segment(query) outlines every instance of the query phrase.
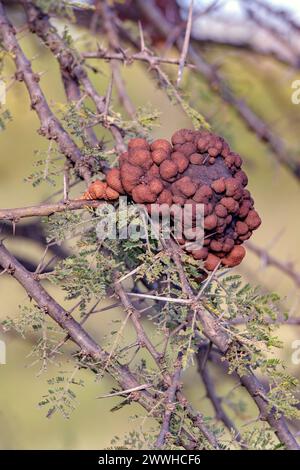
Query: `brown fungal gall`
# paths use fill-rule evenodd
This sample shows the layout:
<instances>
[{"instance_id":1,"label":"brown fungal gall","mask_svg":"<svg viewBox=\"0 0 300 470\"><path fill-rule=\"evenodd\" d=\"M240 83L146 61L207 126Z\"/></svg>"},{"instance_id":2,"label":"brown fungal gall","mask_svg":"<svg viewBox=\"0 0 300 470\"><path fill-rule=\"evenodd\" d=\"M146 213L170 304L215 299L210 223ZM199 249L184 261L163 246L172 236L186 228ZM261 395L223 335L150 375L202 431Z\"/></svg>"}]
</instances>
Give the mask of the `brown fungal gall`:
<instances>
[{"instance_id":1,"label":"brown fungal gall","mask_svg":"<svg viewBox=\"0 0 300 470\"><path fill-rule=\"evenodd\" d=\"M175 162L170 160L164 160L160 166L160 174L163 179L168 180L172 178L177 175L178 171L178 168Z\"/></svg>"},{"instance_id":2,"label":"brown fungal gall","mask_svg":"<svg viewBox=\"0 0 300 470\"><path fill-rule=\"evenodd\" d=\"M186 142L181 146L180 151L182 153L186 156L188 157L196 151L197 149L196 145L192 142Z\"/></svg>"},{"instance_id":3,"label":"brown fungal gall","mask_svg":"<svg viewBox=\"0 0 300 470\"><path fill-rule=\"evenodd\" d=\"M128 159L129 163L134 164L132 165L143 167L141 168L149 169L151 166L153 162L152 161L150 152L148 150L141 148L133 148L129 153Z\"/></svg>"},{"instance_id":4,"label":"brown fungal gall","mask_svg":"<svg viewBox=\"0 0 300 470\"><path fill-rule=\"evenodd\" d=\"M169 142L168 140L162 139L157 139L152 143L150 147L152 151L158 150L159 149L164 150L169 155L172 150L172 146Z\"/></svg>"},{"instance_id":5,"label":"brown fungal gall","mask_svg":"<svg viewBox=\"0 0 300 470\"><path fill-rule=\"evenodd\" d=\"M219 257L211 253L209 253L206 260L204 264L204 266L208 271L212 271L217 267L220 262L221 261Z\"/></svg>"},{"instance_id":6,"label":"brown fungal gall","mask_svg":"<svg viewBox=\"0 0 300 470\"><path fill-rule=\"evenodd\" d=\"M217 204L215 208L215 214L219 217L223 218L227 217L228 213L227 209L221 204Z\"/></svg>"},{"instance_id":7,"label":"brown fungal gall","mask_svg":"<svg viewBox=\"0 0 300 470\"><path fill-rule=\"evenodd\" d=\"M132 196L133 200L137 203L152 203L156 201L157 197L157 195L153 192L151 190L149 186L145 184L138 184L132 191Z\"/></svg>"},{"instance_id":8,"label":"brown fungal gall","mask_svg":"<svg viewBox=\"0 0 300 470\"><path fill-rule=\"evenodd\" d=\"M237 221L236 226L236 232L240 235L245 235L248 231L248 226L245 222L239 221Z\"/></svg>"},{"instance_id":9,"label":"brown fungal gall","mask_svg":"<svg viewBox=\"0 0 300 470\"><path fill-rule=\"evenodd\" d=\"M240 187L240 182L234 178L229 178L225 180L226 194L228 196L234 196L234 195Z\"/></svg>"},{"instance_id":10,"label":"brown fungal gall","mask_svg":"<svg viewBox=\"0 0 300 470\"><path fill-rule=\"evenodd\" d=\"M220 178L212 182L211 186L213 190L217 193L221 193L225 191L226 187L224 178Z\"/></svg>"},{"instance_id":11,"label":"brown fungal gall","mask_svg":"<svg viewBox=\"0 0 300 470\"><path fill-rule=\"evenodd\" d=\"M203 164L206 158L205 156L197 153L193 153L190 157L190 161L192 164L199 165Z\"/></svg>"},{"instance_id":12,"label":"brown fungal gall","mask_svg":"<svg viewBox=\"0 0 300 470\"><path fill-rule=\"evenodd\" d=\"M157 200L158 204L166 204L170 206L172 204L173 200L171 191L164 189L159 196Z\"/></svg>"},{"instance_id":13,"label":"brown fungal gall","mask_svg":"<svg viewBox=\"0 0 300 470\"><path fill-rule=\"evenodd\" d=\"M236 201L231 197L225 197L221 199L220 202L229 212L234 213L238 211L239 207L239 205L237 201Z\"/></svg>"},{"instance_id":14,"label":"brown fungal gall","mask_svg":"<svg viewBox=\"0 0 300 470\"><path fill-rule=\"evenodd\" d=\"M240 264L244 257L246 253L245 249L243 246L239 245L235 245L231 251L222 261L223 264L228 267L233 267Z\"/></svg>"},{"instance_id":15,"label":"brown fungal gall","mask_svg":"<svg viewBox=\"0 0 300 470\"><path fill-rule=\"evenodd\" d=\"M129 152L123 152L119 157L119 165L120 165L124 163L126 162L124 161L128 161Z\"/></svg>"},{"instance_id":16,"label":"brown fungal gall","mask_svg":"<svg viewBox=\"0 0 300 470\"><path fill-rule=\"evenodd\" d=\"M171 140L172 140L172 144L174 145L178 144L182 144L186 142L185 138L185 134L184 129L183 129L174 133Z\"/></svg>"},{"instance_id":17,"label":"brown fungal gall","mask_svg":"<svg viewBox=\"0 0 300 470\"><path fill-rule=\"evenodd\" d=\"M87 191L82 197L82 199L92 200L95 199L104 199L106 193L107 183L99 180L95 180L89 187Z\"/></svg>"},{"instance_id":18,"label":"brown fungal gall","mask_svg":"<svg viewBox=\"0 0 300 470\"><path fill-rule=\"evenodd\" d=\"M225 159L225 163L227 167L232 168L232 167L235 162L235 158L232 154L228 155Z\"/></svg>"},{"instance_id":19,"label":"brown fungal gall","mask_svg":"<svg viewBox=\"0 0 300 470\"><path fill-rule=\"evenodd\" d=\"M196 201L194 202L203 203L208 202L213 193L212 189L208 186L206 185L202 185L204 186L200 186L198 190L196 192L193 198Z\"/></svg>"},{"instance_id":20,"label":"brown fungal gall","mask_svg":"<svg viewBox=\"0 0 300 470\"><path fill-rule=\"evenodd\" d=\"M147 173L148 178L151 179L156 177L160 177L159 170L159 166L155 164L153 164L150 168Z\"/></svg>"},{"instance_id":21,"label":"brown fungal gall","mask_svg":"<svg viewBox=\"0 0 300 470\"><path fill-rule=\"evenodd\" d=\"M110 170L109 171L106 176L106 180L108 185L109 186L120 194L124 194L124 190L121 181L120 171L118 168L114 168Z\"/></svg>"},{"instance_id":22,"label":"brown fungal gall","mask_svg":"<svg viewBox=\"0 0 300 470\"><path fill-rule=\"evenodd\" d=\"M208 150L209 140L203 136L204 137L200 137L197 142L197 146L198 150L202 153Z\"/></svg>"},{"instance_id":23,"label":"brown fungal gall","mask_svg":"<svg viewBox=\"0 0 300 470\"><path fill-rule=\"evenodd\" d=\"M112 188L108 186L105 193L105 197L104 198L108 200L117 200L119 197L119 192L118 192Z\"/></svg>"},{"instance_id":24,"label":"brown fungal gall","mask_svg":"<svg viewBox=\"0 0 300 470\"><path fill-rule=\"evenodd\" d=\"M194 195L196 191L197 187L198 186L194 183L193 182L190 177L186 176L185 176L176 181L176 185L179 189L181 193L185 196L189 197Z\"/></svg>"},{"instance_id":25,"label":"brown fungal gall","mask_svg":"<svg viewBox=\"0 0 300 470\"><path fill-rule=\"evenodd\" d=\"M252 205L252 204L249 199L247 199L242 202L242 203L239 210L239 214L240 218L243 218L247 216Z\"/></svg>"},{"instance_id":26,"label":"brown fungal gall","mask_svg":"<svg viewBox=\"0 0 300 470\"><path fill-rule=\"evenodd\" d=\"M260 226L261 222L261 220L258 214L255 210L250 210L245 220L245 222L248 226L250 230L252 230L256 229Z\"/></svg>"},{"instance_id":27,"label":"brown fungal gall","mask_svg":"<svg viewBox=\"0 0 300 470\"><path fill-rule=\"evenodd\" d=\"M244 187L245 186L248 184L248 178L244 171L241 170L239 171L235 174L235 179L239 179Z\"/></svg>"},{"instance_id":28,"label":"brown fungal gall","mask_svg":"<svg viewBox=\"0 0 300 470\"><path fill-rule=\"evenodd\" d=\"M160 205L155 209L161 214L170 214L174 217L174 205L183 212L189 209L191 226L178 237L177 242L192 256L209 271L214 270L219 265L229 267L237 266L243 259L245 255L243 244L261 224L261 220L254 207L254 202L249 191L245 187L249 179L242 169L242 158L232 151L223 138L208 131L194 131L182 129L172 135L171 142L164 139L157 139L150 144L144 139L138 138L130 140L128 144L128 151L119 156L119 168L114 168L107 173L106 181L97 180L91 184L83 199L93 199L116 200L120 194L127 194L136 203L145 204L148 211L152 212L152 203ZM200 225L204 225L204 236L203 247L188 248L188 233L194 234L202 228L197 226L196 209L198 204L203 204L204 221Z\"/></svg>"},{"instance_id":29,"label":"brown fungal gall","mask_svg":"<svg viewBox=\"0 0 300 470\"><path fill-rule=\"evenodd\" d=\"M208 230L210 230L214 229L217 225L218 220L216 215L214 214L210 215L208 215L204 220L204 228Z\"/></svg>"},{"instance_id":30,"label":"brown fungal gall","mask_svg":"<svg viewBox=\"0 0 300 470\"><path fill-rule=\"evenodd\" d=\"M160 148L153 150L151 155L152 157L153 162L159 165L165 160L168 159L169 155L168 154L164 149Z\"/></svg>"},{"instance_id":31,"label":"brown fungal gall","mask_svg":"<svg viewBox=\"0 0 300 470\"><path fill-rule=\"evenodd\" d=\"M172 200L174 204L182 206L184 205L186 200L183 196L179 196L173 195Z\"/></svg>"},{"instance_id":32,"label":"brown fungal gall","mask_svg":"<svg viewBox=\"0 0 300 470\"><path fill-rule=\"evenodd\" d=\"M212 213L213 209L213 205L210 203L206 203L208 204L204 204L204 216L207 216Z\"/></svg>"},{"instance_id":33,"label":"brown fungal gall","mask_svg":"<svg viewBox=\"0 0 300 470\"><path fill-rule=\"evenodd\" d=\"M240 168L242 164L242 158L237 154L235 154L235 159L234 163L237 168Z\"/></svg>"},{"instance_id":34,"label":"brown fungal gall","mask_svg":"<svg viewBox=\"0 0 300 470\"><path fill-rule=\"evenodd\" d=\"M210 147L209 149L208 147L208 152L211 157L216 157L219 153L218 149L214 147Z\"/></svg>"},{"instance_id":35,"label":"brown fungal gall","mask_svg":"<svg viewBox=\"0 0 300 470\"><path fill-rule=\"evenodd\" d=\"M139 167L134 166L126 162L120 167L120 174L122 185L126 192L130 194L131 194L133 188L139 184L140 179L143 175L143 170Z\"/></svg>"},{"instance_id":36,"label":"brown fungal gall","mask_svg":"<svg viewBox=\"0 0 300 470\"><path fill-rule=\"evenodd\" d=\"M148 143L145 139L141 138L134 138L130 140L128 144L128 149L140 148L148 150L150 149L150 147Z\"/></svg>"},{"instance_id":37,"label":"brown fungal gall","mask_svg":"<svg viewBox=\"0 0 300 470\"><path fill-rule=\"evenodd\" d=\"M180 152L174 152L171 154L171 158L173 162L174 161L178 168L179 173L180 173L184 172L187 168L189 164L189 161L185 155L184 155Z\"/></svg>"},{"instance_id":38,"label":"brown fungal gall","mask_svg":"<svg viewBox=\"0 0 300 470\"><path fill-rule=\"evenodd\" d=\"M222 250L226 253L230 252L234 246L234 240L231 238L226 238L223 244Z\"/></svg>"},{"instance_id":39,"label":"brown fungal gall","mask_svg":"<svg viewBox=\"0 0 300 470\"><path fill-rule=\"evenodd\" d=\"M223 247L223 245L220 241L214 240L212 240L210 244L210 248L216 252L218 252L222 251Z\"/></svg>"},{"instance_id":40,"label":"brown fungal gall","mask_svg":"<svg viewBox=\"0 0 300 470\"><path fill-rule=\"evenodd\" d=\"M203 248L196 250L192 251L192 256L197 260L205 260L207 258L209 251L208 253L208 248L204 247Z\"/></svg>"},{"instance_id":41,"label":"brown fungal gall","mask_svg":"<svg viewBox=\"0 0 300 470\"><path fill-rule=\"evenodd\" d=\"M150 190L155 194L160 194L163 189L164 189L164 185L163 184L159 178L155 178L150 181L149 186Z\"/></svg>"}]
</instances>

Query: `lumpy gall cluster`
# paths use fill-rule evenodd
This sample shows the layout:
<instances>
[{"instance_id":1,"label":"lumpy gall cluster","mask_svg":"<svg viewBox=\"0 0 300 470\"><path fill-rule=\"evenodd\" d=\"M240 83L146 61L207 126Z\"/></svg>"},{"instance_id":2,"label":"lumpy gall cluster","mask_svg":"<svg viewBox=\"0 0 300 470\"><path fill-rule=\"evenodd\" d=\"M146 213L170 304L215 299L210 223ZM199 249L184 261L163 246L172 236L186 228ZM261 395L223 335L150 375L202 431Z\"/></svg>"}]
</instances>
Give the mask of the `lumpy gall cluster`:
<instances>
[{"instance_id":1,"label":"lumpy gall cluster","mask_svg":"<svg viewBox=\"0 0 300 470\"><path fill-rule=\"evenodd\" d=\"M204 205L204 226L205 234L203 247L192 251L192 256L196 259L203 260L206 270L213 270L220 263L225 266L232 267L238 265L245 256L245 250L242 245L260 225L261 220L254 208L254 202L249 191L245 188L248 181L246 174L242 169L242 158L238 154L231 151L229 146L223 138L208 131L195 131L183 129L176 132L172 137L172 143L164 139L158 139L150 144L145 139L136 138L129 141L128 150L119 157L119 168L110 169L105 182L97 180L90 187L84 197L92 199L116 200L120 195L128 194L134 202L144 204L149 208L152 203L170 206L175 204L182 207L186 204L196 205L200 203ZM177 241L184 245L187 240L183 238Z\"/></svg>"}]
</instances>

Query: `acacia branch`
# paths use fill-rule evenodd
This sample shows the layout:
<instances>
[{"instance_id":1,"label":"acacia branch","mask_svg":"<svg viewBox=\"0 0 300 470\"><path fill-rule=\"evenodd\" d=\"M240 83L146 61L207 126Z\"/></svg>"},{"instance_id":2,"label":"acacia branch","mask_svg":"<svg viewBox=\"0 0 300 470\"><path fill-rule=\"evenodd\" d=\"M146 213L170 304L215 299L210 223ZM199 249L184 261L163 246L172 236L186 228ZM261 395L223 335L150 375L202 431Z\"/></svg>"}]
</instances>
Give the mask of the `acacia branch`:
<instances>
[{"instance_id":1,"label":"acacia branch","mask_svg":"<svg viewBox=\"0 0 300 470\"><path fill-rule=\"evenodd\" d=\"M165 383L168 387L166 394L166 408L162 424L161 430L156 442L155 447L162 447L169 429L170 419L174 411L173 402L177 396L179 402L186 411L189 417L214 449L219 449L220 445L214 435L207 427L204 422L202 414L194 411L187 401L185 397L179 389L179 382L182 366L182 353L179 354L175 367L175 371L173 376L167 371L163 362L164 357L156 349L146 333L139 319L140 315L128 298L128 294L124 290L120 281L117 278L114 284L115 291L122 303L127 314L131 319L137 335L139 345L147 350L152 357L161 373Z\"/></svg>"},{"instance_id":2,"label":"acacia branch","mask_svg":"<svg viewBox=\"0 0 300 470\"><path fill-rule=\"evenodd\" d=\"M49 216L55 213L59 212L63 212L71 210L76 210L90 208L96 208L103 204L103 201L95 200L72 200L74 201L69 201L53 203L49 204L42 204L35 206L31 206L22 208L8 209L0 209L0 220L6 220L17 221L23 218L42 216Z\"/></svg>"},{"instance_id":3,"label":"acacia branch","mask_svg":"<svg viewBox=\"0 0 300 470\"><path fill-rule=\"evenodd\" d=\"M300 325L300 318L295 316L292 316L288 318L277 318L274 320L270 319L266 319L264 320L266 324L287 325ZM233 319L228 322L232 325L241 325L246 324L248 320L243 317L237 317Z\"/></svg>"},{"instance_id":4,"label":"acacia branch","mask_svg":"<svg viewBox=\"0 0 300 470\"><path fill-rule=\"evenodd\" d=\"M105 111L105 97L100 96L94 87L88 76L88 75L77 56L77 52L73 51L64 41L57 32L56 28L51 24L47 15L46 15L36 6L29 0L21 0L26 12L29 25L32 31L35 32L50 49L57 59L62 69L67 70L69 75L79 84L81 84L86 95L90 97L95 104L97 111L101 116ZM124 152L125 148L121 131L116 125L112 124L108 127L116 142L116 149L120 152Z\"/></svg>"},{"instance_id":5,"label":"acacia branch","mask_svg":"<svg viewBox=\"0 0 300 470\"><path fill-rule=\"evenodd\" d=\"M297 287L300 287L300 273L294 270L292 263L284 262L279 260L273 256L268 253L265 249L261 248L249 241L247 243L247 248L259 257L265 266L272 266L276 268L287 275L287 276L291 278Z\"/></svg>"},{"instance_id":6,"label":"acacia branch","mask_svg":"<svg viewBox=\"0 0 300 470\"><path fill-rule=\"evenodd\" d=\"M260 28L268 32L271 36L273 40L278 41L283 45L286 49L291 51L292 55L298 57L299 51L298 53L297 47L294 47L293 42L285 37L284 33L271 22L268 22L271 16L276 17L283 20L283 17L277 13L272 7L268 6L262 2L251 0L248 3L244 2L243 6L246 13L253 22ZM286 17L285 21L288 25L289 28L293 24L288 21L288 17ZM264 15L262 17L259 13L259 7L263 10Z\"/></svg>"},{"instance_id":7,"label":"acacia branch","mask_svg":"<svg viewBox=\"0 0 300 470\"><path fill-rule=\"evenodd\" d=\"M0 264L6 272L16 279L24 288L29 296L36 302L40 309L50 316L68 335L71 340L80 348L81 352L84 356L88 356L95 362L95 366L97 370L107 362L109 357L108 353L97 344L93 339L72 316L57 303L54 298L49 295L39 282L35 279L33 275L26 270L17 259L12 256L2 243L0 243ZM133 388L140 387L140 385L126 366L120 365L116 360L109 364L107 369L110 374L120 385L125 390ZM148 390L139 390L138 398L140 403L146 410L150 411L155 404L151 395Z\"/></svg>"},{"instance_id":8,"label":"acacia branch","mask_svg":"<svg viewBox=\"0 0 300 470\"><path fill-rule=\"evenodd\" d=\"M176 393L180 385L180 378L182 370L182 354L180 353L175 364L175 371L173 375L171 380L171 384L168 389L167 394L166 405L166 409L163 418L161 429L158 437L155 443L154 447L158 449L162 447L165 443L167 436L170 431L170 423L173 412L174 414L176 398Z\"/></svg>"},{"instance_id":9,"label":"acacia branch","mask_svg":"<svg viewBox=\"0 0 300 470\"><path fill-rule=\"evenodd\" d=\"M300 180L300 163L291 159L282 139L271 131L267 124L258 116L254 112L243 99L236 96L232 90L223 80L220 74L216 71L214 67L210 64L201 56L200 51L195 49L192 43L190 44L187 57L195 66L198 71L204 76L212 90L220 95L222 99L233 107L246 124L248 128L255 132L260 139L268 144L279 163L286 167L296 178ZM153 0L135 0L141 14L144 15L151 24L163 37L167 38L172 32L172 27L154 3ZM181 50L183 46L183 40L180 36L176 42L178 50Z\"/></svg>"},{"instance_id":10,"label":"acacia branch","mask_svg":"<svg viewBox=\"0 0 300 470\"><path fill-rule=\"evenodd\" d=\"M16 78L20 81L24 81L30 96L31 106L36 112L42 125L38 132L50 140L57 141L60 150L75 167L79 175L87 181L89 181L91 174L91 168L89 163L69 135L64 129L58 120L52 112L42 91L39 85L40 76L33 72L30 61L27 59L16 38L16 32L14 28L10 23L5 13L2 3L0 1L0 35L4 48L10 55L14 61L16 66Z\"/></svg>"},{"instance_id":11,"label":"acacia branch","mask_svg":"<svg viewBox=\"0 0 300 470\"><path fill-rule=\"evenodd\" d=\"M0 263L7 273L14 277L24 288L30 297L36 302L38 306L66 331L67 331L70 337L81 349L84 353L90 356L97 361L104 362L107 358L107 354L83 329L70 314L61 307L46 291L42 286L9 252L1 242L0 245Z\"/></svg>"},{"instance_id":12,"label":"acacia branch","mask_svg":"<svg viewBox=\"0 0 300 470\"><path fill-rule=\"evenodd\" d=\"M250 0L250 3L254 4L254 5L263 9L268 14L266 15L271 15L276 17L286 24L292 28L298 33L300 32L300 25L291 15L288 10L273 8L270 4L255 0Z\"/></svg>"},{"instance_id":13,"label":"acacia branch","mask_svg":"<svg viewBox=\"0 0 300 470\"><path fill-rule=\"evenodd\" d=\"M206 352L203 348L203 355L201 350L201 348L197 356L198 370L205 388L207 398L210 400L215 412L216 419L221 421L230 432L234 432L234 436L236 441L240 442L241 438L240 433L230 418L225 411L223 407L221 398L217 395L214 384L209 372L207 364L203 364L203 362L206 358Z\"/></svg>"},{"instance_id":14,"label":"acacia branch","mask_svg":"<svg viewBox=\"0 0 300 470\"><path fill-rule=\"evenodd\" d=\"M270 426L274 431L277 436L279 441L283 444L286 449L291 450L300 450L300 446L293 435L288 428L286 420L283 414L278 415L273 407L271 408L267 398L268 394L267 389L250 370L248 375L240 375L235 371L235 375L239 380L255 403L259 411L259 419L262 421L267 421ZM225 371L229 370L229 362L223 358L225 357L220 357L218 350L217 353L212 356L210 352L209 358L224 368L225 366ZM199 354L201 354L201 348L199 348ZM218 356L217 361L216 356Z\"/></svg>"},{"instance_id":15,"label":"acacia branch","mask_svg":"<svg viewBox=\"0 0 300 470\"><path fill-rule=\"evenodd\" d=\"M147 349L158 366L160 367L162 356L158 352L154 346L146 333L143 328L139 320L139 312L135 309L133 305L130 301L120 282L116 281L114 284L114 288L117 295L120 299L123 305L126 312L129 313L138 338L139 344Z\"/></svg>"},{"instance_id":16,"label":"acacia branch","mask_svg":"<svg viewBox=\"0 0 300 470\"><path fill-rule=\"evenodd\" d=\"M119 384L123 390L138 390L132 394L131 399L136 401L156 418L160 419L160 411L153 412L157 404L153 395L138 382L127 366L121 364L116 360L110 361L110 355L98 344L94 340L72 316L72 315L61 307L54 298L49 295L32 273L28 272L16 258L11 255L1 241L0 243L0 264L5 272L13 277L23 286L30 298L34 300L42 311L53 319L67 334L67 338L72 340L80 348L81 354L85 357L90 357L94 363L96 373L105 365L105 369ZM194 448L195 443L193 437L186 429L182 429L182 436L189 441L188 447ZM203 423L203 428L207 436L211 435ZM197 414L198 419L202 418Z\"/></svg>"},{"instance_id":17,"label":"acacia branch","mask_svg":"<svg viewBox=\"0 0 300 470\"><path fill-rule=\"evenodd\" d=\"M179 86L181 81L188 51L190 42L191 33L193 22L193 14L194 0L190 0L189 12L188 13L188 18L185 35L181 54L179 64L177 80L177 87Z\"/></svg>"},{"instance_id":18,"label":"acacia branch","mask_svg":"<svg viewBox=\"0 0 300 470\"><path fill-rule=\"evenodd\" d=\"M201 297L195 296L191 288L187 279L176 247L172 243L173 251L172 256L177 267L182 286L182 290L191 301L191 307L198 316L203 328L203 332L223 355L229 350L231 343L228 337L226 330L222 324L219 319L211 317L211 314L204 309L201 304ZM263 386L253 373L249 371L249 375L239 376L241 382L245 387L252 398L259 408L261 419L267 420L270 426L274 431L280 442L284 444L287 449L300 449L299 445L292 434L289 430L286 423L285 417L281 414L277 417L274 409L269 410L269 403L267 398L267 394ZM253 390L259 386L259 395ZM171 379L167 376L169 383ZM127 308L131 305L127 303ZM237 343L237 347L242 346ZM262 396L262 390L264 390L264 394ZM196 420L202 418L198 416ZM262 401L261 396L264 397Z\"/></svg>"},{"instance_id":19,"label":"acacia branch","mask_svg":"<svg viewBox=\"0 0 300 470\"><path fill-rule=\"evenodd\" d=\"M116 27L115 26L115 17L110 7L106 1L102 1L97 0L96 7L99 11L99 14L102 13L104 28L107 34L109 45L111 50L116 51L121 49L120 43ZM134 119L136 114L135 109L129 97L123 80L121 74L119 64L117 60L112 60L110 63L113 78L119 97L120 101L131 118Z\"/></svg>"},{"instance_id":20,"label":"acacia branch","mask_svg":"<svg viewBox=\"0 0 300 470\"><path fill-rule=\"evenodd\" d=\"M164 70L160 67L160 63L154 60L152 51L145 47L143 38L141 38L142 48L141 52L146 60L149 64L151 70L155 71L160 85L161 83L168 91L168 95L174 99L179 105L184 113L189 117L190 117L188 110L187 112L186 104L181 94L178 89L174 86L172 82ZM128 41L135 47L139 49L140 46L138 42L130 33L120 26L121 31ZM201 117L203 127L208 128L210 127L208 123L203 116L199 114L200 119ZM140 29L140 33L143 34L141 27Z\"/></svg>"},{"instance_id":21,"label":"acacia branch","mask_svg":"<svg viewBox=\"0 0 300 470\"><path fill-rule=\"evenodd\" d=\"M5 272L13 277L23 286L27 293L37 304L42 311L50 316L67 334L69 339L79 346L82 356L89 357L95 362L95 371L98 372L105 364L105 370L119 383L123 390L139 390L132 395L132 399L139 402L147 411L152 413L157 418L161 417L159 411L152 412L156 406L156 401L152 394L138 382L127 366L119 364L116 360L110 361L110 355L96 343L77 321L52 298L30 272L25 269L17 259L13 257L0 241L0 264ZM189 440L191 447L194 448L194 439L187 430L182 429L182 436Z\"/></svg>"},{"instance_id":22,"label":"acacia branch","mask_svg":"<svg viewBox=\"0 0 300 470\"><path fill-rule=\"evenodd\" d=\"M81 54L83 58L88 59L102 59L108 61L113 60L117 60L121 62L125 65L131 65L135 61L139 61L148 63L151 66L159 64L179 65L180 59L163 57L155 55L150 55L143 50L139 52L129 54L127 50L122 50L122 52L112 52L102 48L101 49L100 45L96 51L84 52ZM193 69L195 68L194 64L189 63L185 62L185 67Z\"/></svg>"},{"instance_id":23,"label":"acacia branch","mask_svg":"<svg viewBox=\"0 0 300 470\"><path fill-rule=\"evenodd\" d=\"M289 430L284 416L281 412L278 418L275 409L269 409L269 402L267 398L267 394L263 386L256 376L251 372L247 375L241 376L237 374L241 382L245 387L252 398L258 407L263 420L266 420L274 431L281 443L284 444L287 449L294 450L300 450L300 447L292 434ZM220 344L227 344L227 348L222 350L221 350L224 355L234 343L229 343L227 334L222 324L224 322L218 319L214 320L215 325L217 325L218 329L211 330L212 325L207 326L207 321L202 321L207 318L203 315L203 311L205 311L201 305L201 300L196 299L190 286L187 280L183 269L180 260L178 253L174 249L173 256L174 261L179 270L179 275L182 281L183 290L190 299L194 299L193 307L199 313L199 319L201 322L203 327L203 331L215 346L220 350ZM236 346L240 348L240 344L236 341ZM205 329L208 329L209 335L205 333ZM263 396L264 398L261 397L262 391L264 391Z\"/></svg>"}]
</instances>

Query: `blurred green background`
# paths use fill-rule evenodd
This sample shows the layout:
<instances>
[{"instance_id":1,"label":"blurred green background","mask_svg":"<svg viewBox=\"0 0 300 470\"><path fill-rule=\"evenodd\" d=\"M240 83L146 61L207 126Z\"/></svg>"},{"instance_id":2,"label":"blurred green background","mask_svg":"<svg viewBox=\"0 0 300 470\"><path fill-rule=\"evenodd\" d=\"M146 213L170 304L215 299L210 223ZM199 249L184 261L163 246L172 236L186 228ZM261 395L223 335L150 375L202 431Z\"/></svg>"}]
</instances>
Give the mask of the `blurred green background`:
<instances>
[{"instance_id":1,"label":"blurred green background","mask_svg":"<svg viewBox=\"0 0 300 470\"><path fill-rule=\"evenodd\" d=\"M99 400L95 397L109 392L113 384L108 378L98 383L90 373L81 373L87 387L78 393L79 405L68 421L58 414L47 420L45 410L38 407L38 403L47 391L47 379L57 373L57 367L50 368L47 374L37 376L37 367L30 367L33 358L27 358L32 346L30 338L24 339L10 333L5 336L0 334L7 342L7 365L0 365L0 449L43 449L88 449L109 447L114 434L124 435L131 429L137 429L142 422L131 417L139 409L126 408L111 414L110 409L119 402L117 398ZM201 77L185 72L184 88L195 108L206 115L215 130L223 134L235 150L244 156L251 191L263 223L251 240L283 261L291 261L299 271L299 187L294 178L276 162L269 150L250 133L232 110L209 92ZM211 49L205 53L213 61L218 63L223 74L235 89L287 142L293 156L298 154L300 108L291 103L291 82L298 77L292 70L267 58L259 60L249 53L242 53L229 49ZM52 194L53 188L45 184L34 188L23 180L33 172L33 165L37 158L34 151L47 148L49 143L37 134L39 123L30 105L24 85L17 83L7 93L7 107L13 117L6 130L0 132L1 157L0 162L0 208L24 206L41 202ZM192 126L179 108L170 103L164 92L158 89L146 68L138 63L122 69L130 97L137 107L149 104L161 112L160 127L154 128L153 137L169 137L176 129ZM234 271L242 274L245 280L279 293L282 298L282 309L299 316L299 292L291 280L274 268L265 268L260 260L249 251L242 266ZM20 33L22 47L33 63L34 70L43 73L40 83L50 103L54 104L65 100L56 62L44 47L29 34ZM4 276L0 280L0 320L18 314L18 305L28 303L25 293L15 281ZM204 414L212 414L195 368L191 367L184 375L185 393ZM300 328L295 326L281 327L280 337L284 343L282 354L289 372L300 376L298 368L291 363L291 341L300 338ZM94 317L87 327L96 339L101 339L109 329L111 321L120 317L121 313L116 309ZM38 260L43 251L34 244L21 239L8 242L15 254ZM101 73L90 75L100 94L105 94L110 75L106 63L98 62ZM82 48L89 39L85 31L71 27L71 31ZM8 83L14 70L11 60L7 60L4 74ZM215 372L219 391L223 393L232 387L232 381L219 383ZM65 362L58 370L72 370L72 364ZM51 286L51 292L64 303L62 295ZM20 22L21 18L15 12L13 21ZM119 107L115 96L113 106ZM170 75L177 71L169 67ZM80 188L76 188L75 194L80 194Z\"/></svg>"}]
</instances>

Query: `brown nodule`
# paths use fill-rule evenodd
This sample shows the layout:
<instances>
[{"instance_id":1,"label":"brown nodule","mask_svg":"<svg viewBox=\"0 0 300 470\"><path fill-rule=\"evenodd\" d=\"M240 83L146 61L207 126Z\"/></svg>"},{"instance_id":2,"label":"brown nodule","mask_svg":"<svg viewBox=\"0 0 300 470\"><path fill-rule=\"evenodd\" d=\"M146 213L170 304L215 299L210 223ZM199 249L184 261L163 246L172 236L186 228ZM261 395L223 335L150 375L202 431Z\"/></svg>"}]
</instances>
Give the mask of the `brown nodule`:
<instances>
[{"instance_id":1,"label":"brown nodule","mask_svg":"<svg viewBox=\"0 0 300 470\"><path fill-rule=\"evenodd\" d=\"M119 168L113 168L107 173L106 182L97 180L91 184L83 199L94 199L115 200L122 194L128 194L134 202L145 204L150 211L149 204L154 203L170 206L174 204L181 206L191 203L192 213L197 202L204 204L204 226L205 232L204 247L188 251L197 260L203 260L205 268L209 271L213 270L220 264L227 267L239 265L245 255L245 250L242 244L262 222L254 207L250 192L244 188L249 180L242 169L242 157L231 151L229 146L222 137L207 131L196 131L181 129L172 136L171 143L164 139L157 139L150 144L144 139L139 138L131 139L128 144L128 151L119 156ZM183 236L177 243L184 245L187 241Z\"/></svg>"}]
</instances>

